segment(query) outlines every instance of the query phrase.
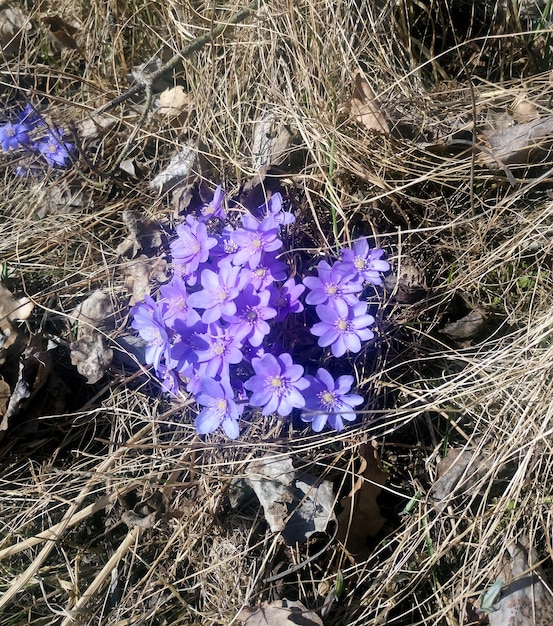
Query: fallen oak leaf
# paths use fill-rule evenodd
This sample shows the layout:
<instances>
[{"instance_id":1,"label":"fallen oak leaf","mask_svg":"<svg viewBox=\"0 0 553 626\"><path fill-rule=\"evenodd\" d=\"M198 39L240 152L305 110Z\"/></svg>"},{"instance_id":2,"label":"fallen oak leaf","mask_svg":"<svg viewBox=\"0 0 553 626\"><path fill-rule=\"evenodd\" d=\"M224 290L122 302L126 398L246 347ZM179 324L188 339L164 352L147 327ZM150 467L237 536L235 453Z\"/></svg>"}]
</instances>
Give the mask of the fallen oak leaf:
<instances>
[{"instance_id":1,"label":"fallen oak leaf","mask_svg":"<svg viewBox=\"0 0 553 626\"><path fill-rule=\"evenodd\" d=\"M18 332L12 322L17 321L24 321L31 315L34 305L28 298L15 299L9 290L0 283L0 365L4 362L7 349L15 343L18 336Z\"/></svg>"},{"instance_id":2,"label":"fallen oak leaf","mask_svg":"<svg viewBox=\"0 0 553 626\"><path fill-rule=\"evenodd\" d=\"M192 103L192 99L190 95L184 91L183 86L178 85L174 87L166 89L159 95L157 113L168 117L169 118L179 117L182 113L187 113L189 108Z\"/></svg>"},{"instance_id":3,"label":"fallen oak leaf","mask_svg":"<svg viewBox=\"0 0 553 626\"><path fill-rule=\"evenodd\" d=\"M131 209L125 209L122 213L122 220L128 230L128 234L124 240L117 246L117 254L120 256L127 256L133 259L140 250L149 251L157 251L161 246L163 241L161 229L157 222L146 217L138 212Z\"/></svg>"},{"instance_id":4,"label":"fallen oak leaf","mask_svg":"<svg viewBox=\"0 0 553 626\"><path fill-rule=\"evenodd\" d=\"M359 449L362 464L358 474L359 476L350 495L342 499L340 503L343 509L337 517L338 527L337 538L356 561L364 560L368 555L368 539L376 536L387 520L382 515L376 498L381 492L381 485L384 485L387 479L387 474L382 470L379 457L374 444L362 444Z\"/></svg>"},{"instance_id":5,"label":"fallen oak leaf","mask_svg":"<svg viewBox=\"0 0 553 626\"><path fill-rule=\"evenodd\" d=\"M334 504L334 494L330 481L320 481L313 475L296 469L290 457L280 459L261 459L248 464L246 482L254 491L263 507L266 520L273 532L281 532L286 544L304 543L314 532L324 532L330 521L335 519L333 510Z\"/></svg>"},{"instance_id":6,"label":"fallen oak leaf","mask_svg":"<svg viewBox=\"0 0 553 626\"><path fill-rule=\"evenodd\" d=\"M507 546L508 556L505 557L501 577L505 582L501 590L501 597L487 614L490 626L525 626L529 624L536 626L550 626L553 622L553 600L550 592L544 582L545 578L543 570L537 565L530 565L528 552L519 544L511 544Z\"/></svg>"},{"instance_id":7,"label":"fallen oak leaf","mask_svg":"<svg viewBox=\"0 0 553 626\"><path fill-rule=\"evenodd\" d=\"M360 70L356 70L354 74L354 88L352 98L342 106L362 125L368 130L387 135L390 133L389 126L379 107L376 96L372 88Z\"/></svg>"},{"instance_id":8,"label":"fallen oak leaf","mask_svg":"<svg viewBox=\"0 0 553 626\"><path fill-rule=\"evenodd\" d=\"M113 326L114 320L113 306L109 295L101 291L96 291L78 306L74 311L73 318L77 324L77 339L70 344L70 353L71 362L82 376L86 377L89 384L94 384L100 380L113 359L113 352L109 345L104 331Z\"/></svg>"},{"instance_id":9,"label":"fallen oak leaf","mask_svg":"<svg viewBox=\"0 0 553 626\"><path fill-rule=\"evenodd\" d=\"M308 626L323 626L322 620L314 613L310 611L299 601L289 601L285 599L275 601L269 604L263 603L260 608L254 609L246 607L238 614L237 619L242 622L243 626L291 626L295 625Z\"/></svg>"}]
</instances>

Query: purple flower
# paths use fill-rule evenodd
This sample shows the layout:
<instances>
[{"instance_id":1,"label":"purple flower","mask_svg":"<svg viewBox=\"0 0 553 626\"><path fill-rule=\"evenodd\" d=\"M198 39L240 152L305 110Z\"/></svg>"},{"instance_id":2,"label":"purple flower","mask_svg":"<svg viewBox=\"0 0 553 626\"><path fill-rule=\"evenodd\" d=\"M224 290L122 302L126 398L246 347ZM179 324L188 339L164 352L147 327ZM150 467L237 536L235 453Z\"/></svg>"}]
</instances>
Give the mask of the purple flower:
<instances>
[{"instance_id":1,"label":"purple flower","mask_svg":"<svg viewBox=\"0 0 553 626\"><path fill-rule=\"evenodd\" d=\"M160 287L160 291L163 299L160 301L163 319L168 327L173 328L177 319L182 320L186 325L191 326L195 325L200 320L200 316L195 310L188 306L187 300L188 296L185 283L181 276L175 275L169 283Z\"/></svg>"},{"instance_id":2,"label":"purple flower","mask_svg":"<svg viewBox=\"0 0 553 626\"><path fill-rule=\"evenodd\" d=\"M154 365L156 371L161 371L160 367L161 359L168 359L170 345L164 321L159 306L150 296L146 295L144 301L137 304L130 309L130 315L134 318L131 325L148 344L145 351L145 357L146 363Z\"/></svg>"},{"instance_id":3,"label":"purple flower","mask_svg":"<svg viewBox=\"0 0 553 626\"><path fill-rule=\"evenodd\" d=\"M278 236L279 227L271 216L259 223L250 213L243 216L243 228L236 229L231 235L232 241L238 245L239 249L234 256L233 263L240 265L247 263L250 268L254 269L259 265L262 253L276 251L283 245Z\"/></svg>"},{"instance_id":4,"label":"purple flower","mask_svg":"<svg viewBox=\"0 0 553 626\"><path fill-rule=\"evenodd\" d=\"M216 189L212 201L208 204L204 205L200 210L200 215L198 219L202 221L206 221L213 218L225 219L226 215L223 206L224 193L220 184Z\"/></svg>"},{"instance_id":5,"label":"purple flower","mask_svg":"<svg viewBox=\"0 0 553 626\"><path fill-rule=\"evenodd\" d=\"M315 324L311 329L312 334L319 337L318 345L322 347L331 346L332 354L336 357L340 357L348 350L355 353L361 350L361 341L366 341L373 338L374 334L368 327L374 323L374 317L366 313L367 307L367 302L359 302L354 306L350 308L345 315L340 314L334 307L327 305L320 305L316 307L316 311L321 321Z\"/></svg>"},{"instance_id":6,"label":"purple flower","mask_svg":"<svg viewBox=\"0 0 553 626\"><path fill-rule=\"evenodd\" d=\"M55 132L50 132L43 141L38 142L37 148L42 155L46 160L49 166L54 167L66 167L70 162L69 152L73 150L72 144L62 141L63 131L59 129Z\"/></svg>"},{"instance_id":7,"label":"purple flower","mask_svg":"<svg viewBox=\"0 0 553 626\"><path fill-rule=\"evenodd\" d=\"M170 246L174 262L183 266L183 275L189 275L197 271L200 263L206 262L209 256L209 250L215 246L217 241L214 237L208 237L206 226L192 216L188 215L185 224L181 224L176 228L177 235L177 239L172 242Z\"/></svg>"},{"instance_id":8,"label":"purple flower","mask_svg":"<svg viewBox=\"0 0 553 626\"><path fill-rule=\"evenodd\" d=\"M270 305L278 311L274 321L278 323L284 320L290 313L299 313L303 311L304 307L299 298L305 290L304 284L296 284L293 277L287 280L282 286L278 287L273 285L269 288L271 294Z\"/></svg>"},{"instance_id":9,"label":"purple flower","mask_svg":"<svg viewBox=\"0 0 553 626\"><path fill-rule=\"evenodd\" d=\"M195 350L199 366L197 366L198 373L213 378L228 378L229 374L229 364L239 364L243 358L241 350L242 345L239 337L237 337L231 328L224 328L218 323L208 325L207 333L198 335L199 343L199 348Z\"/></svg>"},{"instance_id":10,"label":"purple flower","mask_svg":"<svg viewBox=\"0 0 553 626\"><path fill-rule=\"evenodd\" d=\"M174 326L174 334L170 351L170 355L169 364L171 368L176 370L180 375L186 378L190 377L197 362L196 350L199 346L198 336L206 331L206 327L200 320L192 326L186 325L183 320L176 318Z\"/></svg>"},{"instance_id":11,"label":"purple flower","mask_svg":"<svg viewBox=\"0 0 553 626\"><path fill-rule=\"evenodd\" d=\"M214 263L218 264L222 261L232 262L234 255L239 249L238 245L233 242L231 237L234 230L229 224L222 229L222 233L216 236L217 244L210 251L210 257Z\"/></svg>"},{"instance_id":12,"label":"purple flower","mask_svg":"<svg viewBox=\"0 0 553 626\"><path fill-rule=\"evenodd\" d=\"M263 218L268 216L272 216L275 222L279 225L287 225L295 222L295 218L293 214L282 210L283 203L282 202L282 195L278 192L273 194L265 204L260 206L258 209Z\"/></svg>"},{"instance_id":13,"label":"purple flower","mask_svg":"<svg viewBox=\"0 0 553 626\"><path fill-rule=\"evenodd\" d=\"M265 336L269 334L270 328L266 320L276 317L276 310L269 306L270 292L266 290L255 293L254 287L250 282L240 294L235 301L237 309L236 314L225 319L229 322L231 331L241 340L247 339L251 346L257 347L261 345Z\"/></svg>"},{"instance_id":14,"label":"purple flower","mask_svg":"<svg viewBox=\"0 0 553 626\"><path fill-rule=\"evenodd\" d=\"M363 281L376 285L382 284L382 279L379 272L387 272L390 268L389 263L381 259L384 253L382 249L371 249L366 238L361 238L354 242L353 249L345 249L341 250L341 257L342 261L336 264L336 268L345 275L355 278L361 277Z\"/></svg>"},{"instance_id":15,"label":"purple flower","mask_svg":"<svg viewBox=\"0 0 553 626\"><path fill-rule=\"evenodd\" d=\"M305 402L305 407L302 411L301 418L304 422L311 423L312 430L319 433L328 421L331 428L340 431L344 428L343 420L354 421L356 417L353 407L363 403L363 398L355 394L348 394L354 381L353 376L347 375L341 376L335 381L329 372L323 368L319 368L315 377L311 376L306 376L310 383L310 387L304 392Z\"/></svg>"},{"instance_id":16,"label":"purple flower","mask_svg":"<svg viewBox=\"0 0 553 626\"><path fill-rule=\"evenodd\" d=\"M284 353L277 357L271 354L266 354L262 357L251 359L255 375L244 383L244 387L253 392L249 402L254 406L263 407L262 414L269 415L275 412L282 416L288 416L294 408L303 408L306 403L301 392L309 386L308 380L303 377L304 369L301 365L294 364L289 353Z\"/></svg>"},{"instance_id":17,"label":"purple flower","mask_svg":"<svg viewBox=\"0 0 553 626\"><path fill-rule=\"evenodd\" d=\"M255 269L251 270L251 275L250 279L256 290L260 291L270 286L275 281L285 280L286 276L287 265L277 259L275 253L267 253L262 255L260 262Z\"/></svg>"},{"instance_id":18,"label":"purple flower","mask_svg":"<svg viewBox=\"0 0 553 626\"><path fill-rule=\"evenodd\" d=\"M7 151L10 149L17 149L21 145L27 145L30 143L29 132L29 128L27 125L20 123L13 124L10 121L0 128L0 140L3 150Z\"/></svg>"},{"instance_id":19,"label":"purple flower","mask_svg":"<svg viewBox=\"0 0 553 626\"><path fill-rule=\"evenodd\" d=\"M236 312L236 305L234 301L247 282L250 272L244 272L241 267L233 266L227 262L221 262L218 272L208 269L204 269L201 274L201 284L204 290L191 294L188 298L188 305L203 309L202 321L207 324L220 320L223 315L232 317Z\"/></svg>"},{"instance_id":20,"label":"purple flower","mask_svg":"<svg viewBox=\"0 0 553 626\"><path fill-rule=\"evenodd\" d=\"M331 266L324 260L319 262L317 267L318 273L318 277L307 277L303 279L303 283L310 291L306 297L306 303L315 305L322 304L329 304L333 306L339 314L345 316L349 308L354 305L359 301L357 295L362 289L362 280L351 276L339 271L335 265Z\"/></svg>"},{"instance_id":21,"label":"purple flower","mask_svg":"<svg viewBox=\"0 0 553 626\"><path fill-rule=\"evenodd\" d=\"M172 395L177 395L179 388L179 378L177 374L174 370L168 368L164 365L160 365L157 371L157 375L159 376L162 389Z\"/></svg>"},{"instance_id":22,"label":"purple flower","mask_svg":"<svg viewBox=\"0 0 553 626\"><path fill-rule=\"evenodd\" d=\"M29 131L31 131L38 127L46 126L45 122L30 103L28 103L18 116L17 121L21 124L25 125Z\"/></svg>"},{"instance_id":23,"label":"purple flower","mask_svg":"<svg viewBox=\"0 0 553 626\"><path fill-rule=\"evenodd\" d=\"M196 429L199 434L207 434L213 432L221 425L227 436L232 439L236 439L239 434L239 428L237 420L243 411L243 406L236 403L234 399L234 393L228 381L217 382L207 377L200 378L199 392L196 398L197 402L206 407L200 413L195 420L195 425Z\"/></svg>"}]
</instances>

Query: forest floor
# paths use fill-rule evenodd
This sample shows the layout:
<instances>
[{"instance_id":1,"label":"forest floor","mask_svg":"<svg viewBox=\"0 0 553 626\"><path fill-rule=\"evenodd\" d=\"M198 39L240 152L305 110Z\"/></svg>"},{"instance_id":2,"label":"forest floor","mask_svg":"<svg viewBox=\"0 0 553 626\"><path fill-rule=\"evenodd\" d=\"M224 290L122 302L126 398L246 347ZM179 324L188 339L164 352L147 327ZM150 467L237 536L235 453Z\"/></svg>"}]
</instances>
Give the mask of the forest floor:
<instances>
[{"instance_id":1,"label":"forest floor","mask_svg":"<svg viewBox=\"0 0 553 626\"><path fill-rule=\"evenodd\" d=\"M553 623L553 605L547 581L553 567L553 339L553 125L550 2L530 15L510 2L357 0L235 3L52 0L48 2L9 2L0 6L0 140L0 626L20 624L291 624L323 624L548 625ZM289 417L247 409L238 419L239 435L234 440L221 428L200 436L193 425L201 408L182 383L174 395L164 392L133 327L130 309L149 295L156 299L172 274L171 245L187 214L209 203L220 184L231 221L279 196L296 221L281 227L288 270L298 283L324 260L332 263L361 237L382 251L391 269L362 292L374 321L372 339L338 357L321 349L307 330L313 320L305 309L300 325L280 327L278 341L313 374L318 366L354 378L353 392L364 397L344 429L313 431L294 410ZM309 531L294 528L299 518L313 524Z\"/></svg>"}]
</instances>

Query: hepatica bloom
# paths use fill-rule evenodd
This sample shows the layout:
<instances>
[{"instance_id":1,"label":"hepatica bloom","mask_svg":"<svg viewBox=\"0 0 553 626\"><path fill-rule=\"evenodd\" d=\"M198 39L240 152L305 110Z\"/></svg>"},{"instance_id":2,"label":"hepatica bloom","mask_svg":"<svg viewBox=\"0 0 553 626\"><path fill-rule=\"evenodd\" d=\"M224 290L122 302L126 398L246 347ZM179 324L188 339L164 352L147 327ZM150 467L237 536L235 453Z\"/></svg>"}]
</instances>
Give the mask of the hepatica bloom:
<instances>
[{"instance_id":1,"label":"hepatica bloom","mask_svg":"<svg viewBox=\"0 0 553 626\"><path fill-rule=\"evenodd\" d=\"M145 354L146 363L154 365L156 371L161 371L160 364L162 359L168 359L170 346L165 324L158 304L149 296L145 296L144 301L137 304L129 311L134 318L131 325L147 343Z\"/></svg>"},{"instance_id":2,"label":"hepatica bloom","mask_svg":"<svg viewBox=\"0 0 553 626\"><path fill-rule=\"evenodd\" d=\"M273 194L272 194L267 203L259 207L259 212L263 217L272 216L275 222L280 225L287 225L292 223L296 220L292 213L284 211L283 208L282 195L278 192Z\"/></svg>"},{"instance_id":3,"label":"hepatica bloom","mask_svg":"<svg viewBox=\"0 0 553 626\"><path fill-rule=\"evenodd\" d=\"M9 122L0 128L0 140L3 150L7 151L10 149L16 149L22 145L27 145L30 143L29 132L30 128L26 125L22 123L14 123Z\"/></svg>"},{"instance_id":4,"label":"hepatica bloom","mask_svg":"<svg viewBox=\"0 0 553 626\"><path fill-rule=\"evenodd\" d=\"M353 376L347 375L341 376L335 381L330 373L325 368L319 368L315 377L311 376L306 376L310 383L309 388L304 392L305 402L305 408L302 412L301 418L304 422L311 423L312 429L316 432L320 432L326 424L338 431L342 430L344 426L344 420L353 421L357 418L353 408L363 403L363 398L356 394L348 394L354 381Z\"/></svg>"},{"instance_id":5,"label":"hepatica bloom","mask_svg":"<svg viewBox=\"0 0 553 626\"><path fill-rule=\"evenodd\" d=\"M283 285L279 287L272 285L270 289L271 296L270 305L278 311L274 321L277 323L283 321L289 314L302 312L304 307L299 298L305 290L304 284L296 284L293 277L287 280Z\"/></svg>"},{"instance_id":6,"label":"hepatica bloom","mask_svg":"<svg viewBox=\"0 0 553 626\"><path fill-rule=\"evenodd\" d=\"M235 230L231 235L231 239L239 248L234 257L233 262L237 265L242 265L247 263L251 269L255 269L259 264L263 253L276 251L282 246L282 242L278 237L279 228L272 217L268 217L259 223L251 214L245 214L242 221L243 227Z\"/></svg>"},{"instance_id":7,"label":"hepatica bloom","mask_svg":"<svg viewBox=\"0 0 553 626\"><path fill-rule=\"evenodd\" d=\"M312 334L319 337L318 345L322 347L331 346L332 354L336 357L343 356L348 350L355 353L360 351L362 341L367 341L373 338L374 334L368 327L375 323L374 317L366 313L367 307L367 302L359 302L348 310L345 316L341 314L333 307L328 305L320 305L316 307L316 311L321 321L315 324L311 329Z\"/></svg>"},{"instance_id":8,"label":"hepatica bloom","mask_svg":"<svg viewBox=\"0 0 553 626\"><path fill-rule=\"evenodd\" d=\"M262 290L270 286L275 281L286 280L288 266L281 261L279 261L274 253L267 253L262 255L259 263L255 269L251 270L251 281L256 290Z\"/></svg>"},{"instance_id":9,"label":"hepatica bloom","mask_svg":"<svg viewBox=\"0 0 553 626\"><path fill-rule=\"evenodd\" d=\"M318 277L308 277L304 278L303 283L310 291L306 297L306 303L315 305L322 304L328 304L334 307L340 315L346 315L349 307L353 306L359 301L357 295L362 291L362 281L337 269L336 264L332 267L325 261L320 261L317 267L318 273Z\"/></svg>"},{"instance_id":10,"label":"hepatica bloom","mask_svg":"<svg viewBox=\"0 0 553 626\"><path fill-rule=\"evenodd\" d=\"M200 215L199 220L206 221L213 218L225 219L226 215L223 206L224 192L220 184L216 189L212 201L208 204L204 205L200 210Z\"/></svg>"},{"instance_id":11,"label":"hepatica bloom","mask_svg":"<svg viewBox=\"0 0 553 626\"><path fill-rule=\"evenodd\" d=\"M234 393L230 385L227 381L218 382L206 377L201 377L199 383L199 392L196 397L197 402L205 407L195 419L195 426L198 434L207 434L215 431L220 425L228 437L235 440L239 434L239 428L237 420L243 411L243 406L236 403L234 399Z\"/></svg>"},{"instance_id":12,"label":"hepatica bloom","mask_svg":"<svg viewBox=\"0 0 553 626\"><path fill-rule=\"evenodd\" d=\"M218 377L223 378L227 378L229 374L229 368L230 364L237 364L241 362L243 358L241 350L242 344L231 328L224 328L217 324L210 324L206 333L198 335L198 347L195 351L199 365L198 369L199 373L212 378Z\"/></svg>"},{"instance_id":13,"label":"hepatica bloom","mask_svg":"<svg viewBox=\"0 0 553 626\"><path fill-rule=\"evenodd\" d=\"M69 143L62 141L63 131L59 128L55 133L51 132L41 141L37 143L37 148L47 162L52 167L65 167L70 164L69 152L73 150L73 145Z\"/></svg>"},{"instance_id":14,"label":"hepatica bloom","mask_svg":"<svg viewBox=\"0 0 553 626\"><path fill-rule=\"evenodd\" d=\"M209 250L215 246L218 241L214 238L208 236L206 225L189 215L186 218L186 223L176 227L177 239L172 242L170 246L174 262L183 266L183 273L187 276L196 272L200 264L206 262L209 256Z\"/></svg>"},{"instance_id":15,"label":"hepatica bloom","mask_svg":"<svg viewBox=\"0 0 553 626\"><path fill-rule=\"evenodd\" d=\"M276 310L269 306L270 293L267 289L256 293L252 284L248 284L245 288L239 295L236 300L237 311L235 315L228 319L231 330L239 339L248 341L252 346L257 347L261 345L265 336L270 333L270 327L266 320L270 320L276 316Z\"/></svg>"},{"instance_id":16,"label":"hepatica bloom","mask_svg":"<svg viewBox=\"0 0 553 626\"><path fill-rule=\"evenodd\" d=\"M390 268L389 263L381 259L384 253L383 249L371 249L366 238L362 238L355 241L352 249L345 249L341 250L341 261L336 264L337 269L346 275L355 278L361 277L363 281L376 285L382 284L382 279L379 272L388 272Z\"/></svg>"},{"instance_id":17,"label":"hepatica bloom","mask_svg":"<svg viewBox=\"0 0 553 626\"><path fill-rule=\"evenodd\" d=\"M277 413L282 416L288 416L294 408L304 408L305 400L301 392L309 386L308 380L303 376L304 368L300 365L293 363L292 358L289 353L284 353L277 357L271 354L266 354L262 357L251 359L255 375L244 383L244 387L253 392L249 402L254 406L263 407L262 414L267 415Z\"/></svg>"},{"instance_id":18,"label":"hepatica bloom","mask_svg":"<svg viewBox=\"0 0 553 626\"><path fill-rule=\"evenodd\" d=\"M204 309L202 321L208 324L220 320L222 316L233 316L236 312L236 305L234 301L247 282L250 272L244 272L242 268L234 266L227 262L221 262L217 272L211 269L204 269L201 274L201 283L203 290L191 294L188 299L188 304L196 308Z\"/></svg>"},{"instance_id":19,"label":"hepatica bloom","mask_svg":"<svg viewBox=\"0 0 553 626\"><path fill-rule=\"evenodd\" d=\"M181 276L175 275L169 283L160 287L160 291L162 298L161 303L162 316L165 322L170 328L174 328L176 320L181 320L188 326L192 326L200 320L200 316L195 310L188 306L188 296L185 283Z\"/></svg>"}]
</instances>

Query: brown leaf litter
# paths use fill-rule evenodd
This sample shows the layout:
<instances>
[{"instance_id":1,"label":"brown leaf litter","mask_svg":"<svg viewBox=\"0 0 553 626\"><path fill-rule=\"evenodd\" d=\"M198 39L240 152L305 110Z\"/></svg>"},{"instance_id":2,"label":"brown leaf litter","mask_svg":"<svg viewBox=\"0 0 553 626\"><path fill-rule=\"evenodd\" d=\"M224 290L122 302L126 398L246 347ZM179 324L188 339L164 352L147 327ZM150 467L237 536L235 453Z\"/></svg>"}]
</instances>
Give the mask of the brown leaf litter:
<instances>
[{"instance_id":1,"label":"brown leaf litter","mask_svg":"<svg viewBox=\"0 0 553 626\"><path fill-rule=\"evenodd\" d=\"M341 500L342 512L337 516L338 526L337 538L357 562L364 560L369 554L368 539L375 537L385 524L386 520L381 514L377 499L382 490L381 486L386 483L387 475L382 469L374 442L361 445L359 451L361 466L357 472L357 478L350 494Z\"/></svg>"}]
</instances>

